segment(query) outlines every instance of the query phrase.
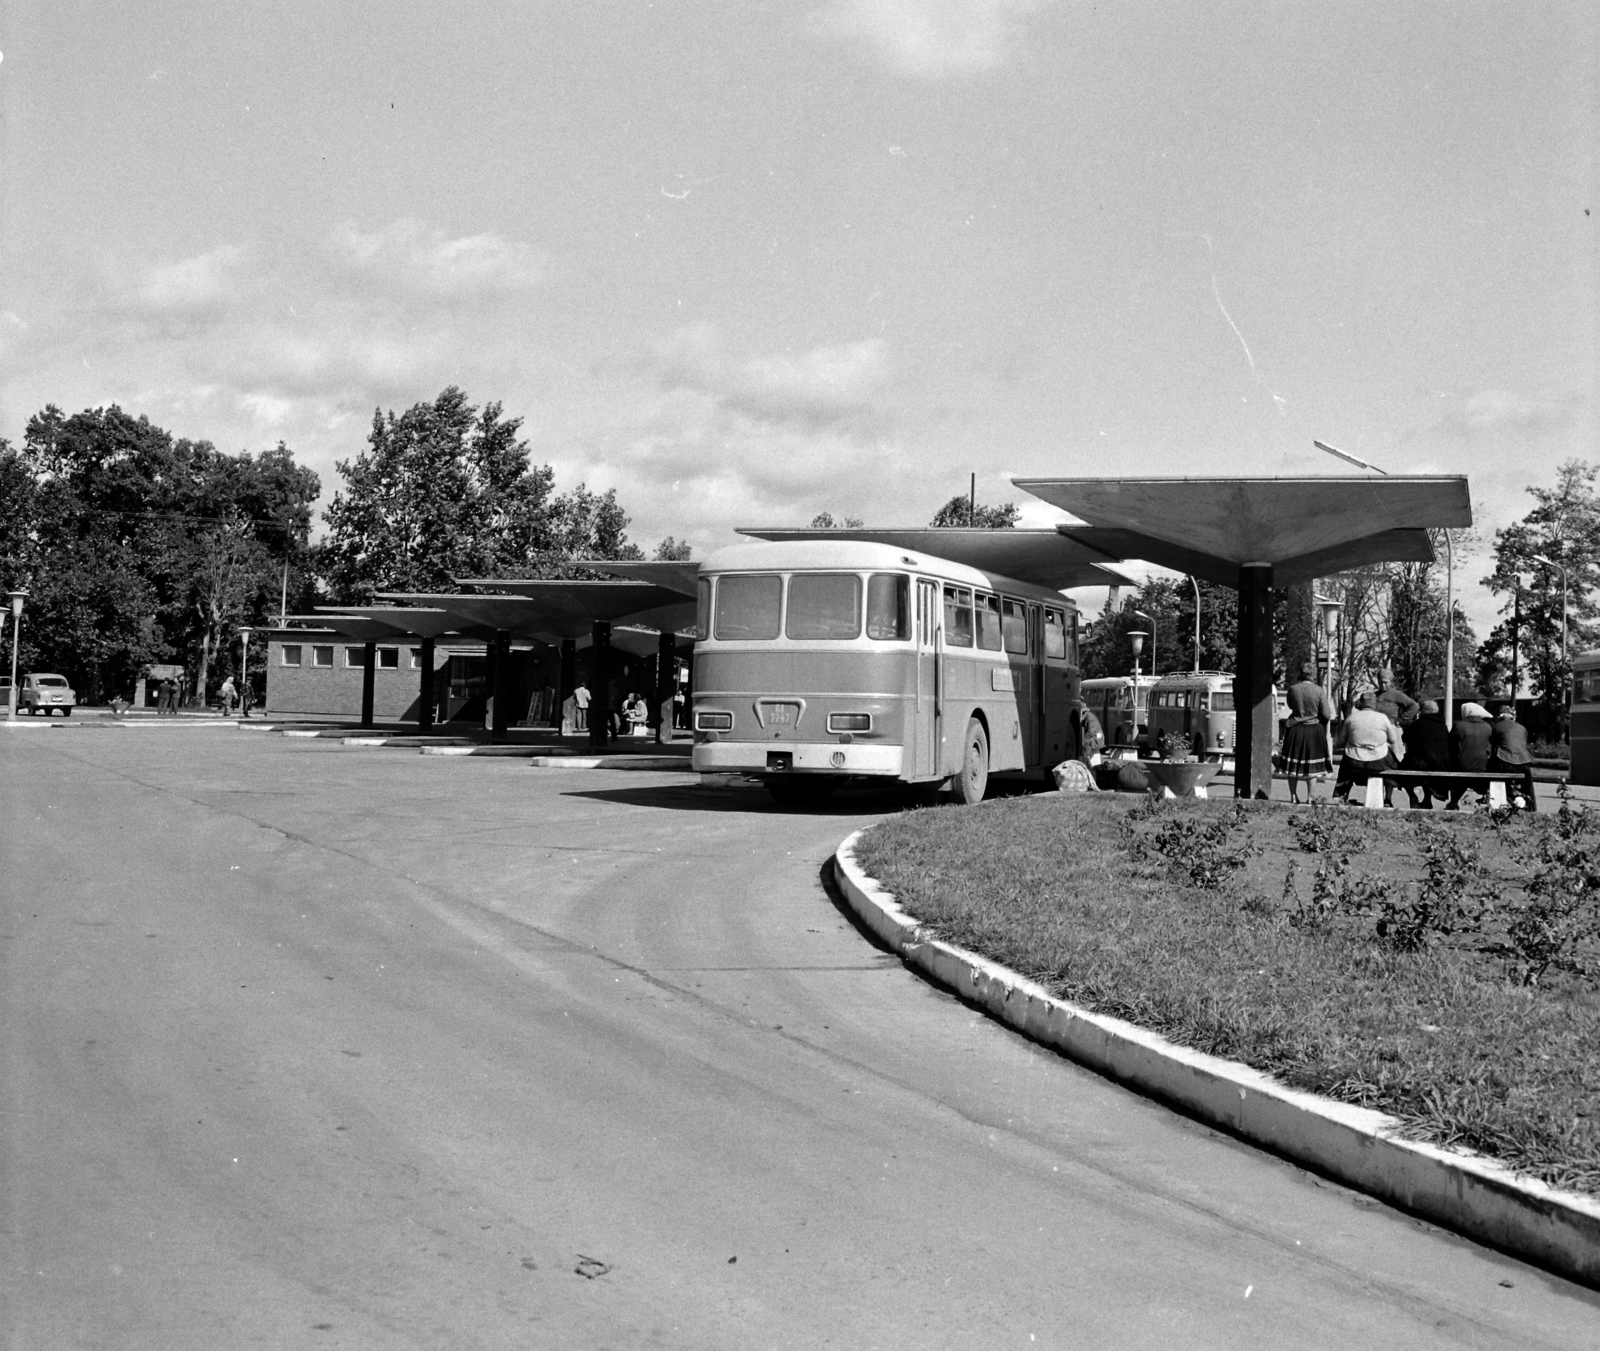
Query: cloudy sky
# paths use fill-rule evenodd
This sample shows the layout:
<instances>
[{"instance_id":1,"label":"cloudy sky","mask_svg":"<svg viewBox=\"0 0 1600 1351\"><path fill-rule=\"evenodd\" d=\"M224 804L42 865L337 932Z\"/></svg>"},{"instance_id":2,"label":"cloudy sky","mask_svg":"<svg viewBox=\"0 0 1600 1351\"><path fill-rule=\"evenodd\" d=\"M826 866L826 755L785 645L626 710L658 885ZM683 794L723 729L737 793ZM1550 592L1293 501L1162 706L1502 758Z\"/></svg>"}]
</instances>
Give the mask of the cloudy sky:
<instances>
[{"instance_id":1,"label":"cloudy sky","mask_svg":"<svg viewBox=\"0 0 1600 1351\"><path fill-rule=\"evenodd\" d=\"M13 439L47 401L70 411L112 402L232 451L286 442L334 487L334 460L359 453L374 407L402 408L453 383L514 413L562 486L616 487L644 545L672 532L705 553L742 524L804 524L823 508L879 524L922 523L976 471L981 500L1015 498L1006 474L1343 472L1310 443L1327 440L1395 472L1468 472L1481 527L1513 520L1564 458L1600 459L1596 446L1597 7L1590 3L1051 3L1047 0L612 0L596 5L499 0L412 3L8 0L0 21L0 434Z\"/></svg>"}]
</instances>

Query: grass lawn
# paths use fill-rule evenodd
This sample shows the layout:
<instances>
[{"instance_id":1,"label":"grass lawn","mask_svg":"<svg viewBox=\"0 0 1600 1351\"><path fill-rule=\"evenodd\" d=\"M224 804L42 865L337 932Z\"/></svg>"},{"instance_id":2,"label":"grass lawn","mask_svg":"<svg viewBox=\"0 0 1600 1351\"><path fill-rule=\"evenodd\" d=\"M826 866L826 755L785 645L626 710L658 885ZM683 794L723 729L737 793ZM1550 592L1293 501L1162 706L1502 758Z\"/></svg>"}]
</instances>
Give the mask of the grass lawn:
<instances>
[{"instance_id":1,"label":"grass lawn","mask_svg":"<svg viewBox=\"0 0 1600 1351\"><path fill-rule=\"evenodd\" d=\"M1385 813L1211 800L1161 806L1131 794L1044 795L909 812L868 831L858 845L859 862L936 935L1005 964L1068 1000L1160 1032L1174 1042L1246 1063L1296 1087L1393 1114L1413 1138L1468 1147L1557 1186L1600 1194L1600 823L1596 813L1494 818L1486 813Z\"/></svg>"}]
</instances>

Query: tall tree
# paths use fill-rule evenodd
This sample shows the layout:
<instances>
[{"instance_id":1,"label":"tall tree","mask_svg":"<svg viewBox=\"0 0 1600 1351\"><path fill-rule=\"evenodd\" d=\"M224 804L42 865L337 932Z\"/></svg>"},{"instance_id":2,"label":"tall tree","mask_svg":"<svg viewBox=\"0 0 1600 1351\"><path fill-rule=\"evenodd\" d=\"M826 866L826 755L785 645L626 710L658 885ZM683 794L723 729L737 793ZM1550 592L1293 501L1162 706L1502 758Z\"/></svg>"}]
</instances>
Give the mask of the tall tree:
<instances>
[{"instance_id":1,"label":"tall tree","mask_svg":"<svg viewBox=\"0 0 1600 1351\"><path fill-rule=\"evenodd\" d=\"M1483 667L1484 676L1499 675L1509 689L1512 644L1515 643L1520 675L1528 682L1550 726L1558 720L1566 695L1571 653L1593 644L1600 636L1595 623L1600 614L1596 601L1596 564L1600 557L1600 497L1595 490L1600 467L1573 458L1559 466L1553 488L1529 487L1536 505L1525 517L1495 534L1493 571L1483 583L1505 599L1500 612L1507 618L1490 632ZM1563 587L1561 570L1565 570L1569 661L1562 660ZM1512 618L1520 609L1520 626L1512 633Z\"/></svg>"},{"instance_id":2,"label":"tall tree","mask_svg":"<svg viewBox=\"0 0 1600 1351\"><path fill-rule=\"evenodd\" d=\"M531 464L527 443L517 437L522 420L505 418L499 402L475 409L461 389L451 386L430 402L418 403L402 414L375 412L365 452L336 466L346 482L324 514L330 530L320 549L319 561L325 586L337 602L360 602L380 590L424 591L448 589L456 576L550 575L571 570L569 560L585 557L625 558L642 556L625 538L628 518L611 490L599 495L582 486L555 497L553 470Z\"/></svg>"}]
</instances>

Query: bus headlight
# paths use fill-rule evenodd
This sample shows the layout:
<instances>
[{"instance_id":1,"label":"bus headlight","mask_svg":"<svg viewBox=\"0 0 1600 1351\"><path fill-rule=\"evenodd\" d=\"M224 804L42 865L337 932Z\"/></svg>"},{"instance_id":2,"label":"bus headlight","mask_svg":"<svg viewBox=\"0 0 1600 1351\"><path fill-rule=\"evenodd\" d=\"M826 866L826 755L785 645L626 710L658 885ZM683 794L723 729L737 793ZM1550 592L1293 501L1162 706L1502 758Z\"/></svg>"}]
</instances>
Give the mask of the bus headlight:
<instances>
[{"instance_id":1,"label":"bus headlight","mask_svg":"<svg viewBox=\"0 0 1600 1351\"><path fill-rule=\"evenodd\" d=\"M865 713L829 713L827 724L829 733L856 732L870 731L872 724L872 715Z\"/></svg>"},{"instance_id":2,"label":"bus headlight","mask_svg":"<svg viewBox=\"0 0 1600 1351\"><path fill-rule=\"evenodd\" d=\"M729 711L697 710L695 714L695 730L700 731L727 731L732 729L734 716Z\"/></svg>"}]
</instances>

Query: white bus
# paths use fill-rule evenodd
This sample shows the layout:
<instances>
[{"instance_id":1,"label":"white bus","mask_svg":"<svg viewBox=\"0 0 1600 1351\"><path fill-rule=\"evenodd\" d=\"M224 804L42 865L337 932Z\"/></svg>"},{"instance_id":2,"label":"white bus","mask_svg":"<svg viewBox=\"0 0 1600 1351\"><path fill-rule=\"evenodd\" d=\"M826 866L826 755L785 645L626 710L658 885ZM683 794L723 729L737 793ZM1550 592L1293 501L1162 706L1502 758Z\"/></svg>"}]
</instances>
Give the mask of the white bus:
<instances>
[{"instance_id":1,"label":"white bus","mask_svg":"<svg viewBox=\"0 0 1600 1351\"><path fill-rule=\"evenodd\" d=\"M1081 697L1085 708L1094 713L1101 726L1108 747L1137 746L1144 738L1147 730L1150 693L1156 681L1154 676L1129 676L1090 678L1081 682Z\"/></svg>"},{"instance_id":2,"label":"white bus","mask_svg":"<svg viewBox=\"0 0 1600 1351\"><path fill-rule=\"evenodd\" d=\"M892 780L935 787L949 780L961 801L981 801L991 772L1042 772L1079 752L1078 609L1062 594L957 563L868 541L810 541L742 543L711 554L700 567L692 717L694 770L758 775L781 802L821 797L849 779Z\"/></svg>"}]
</instances>

